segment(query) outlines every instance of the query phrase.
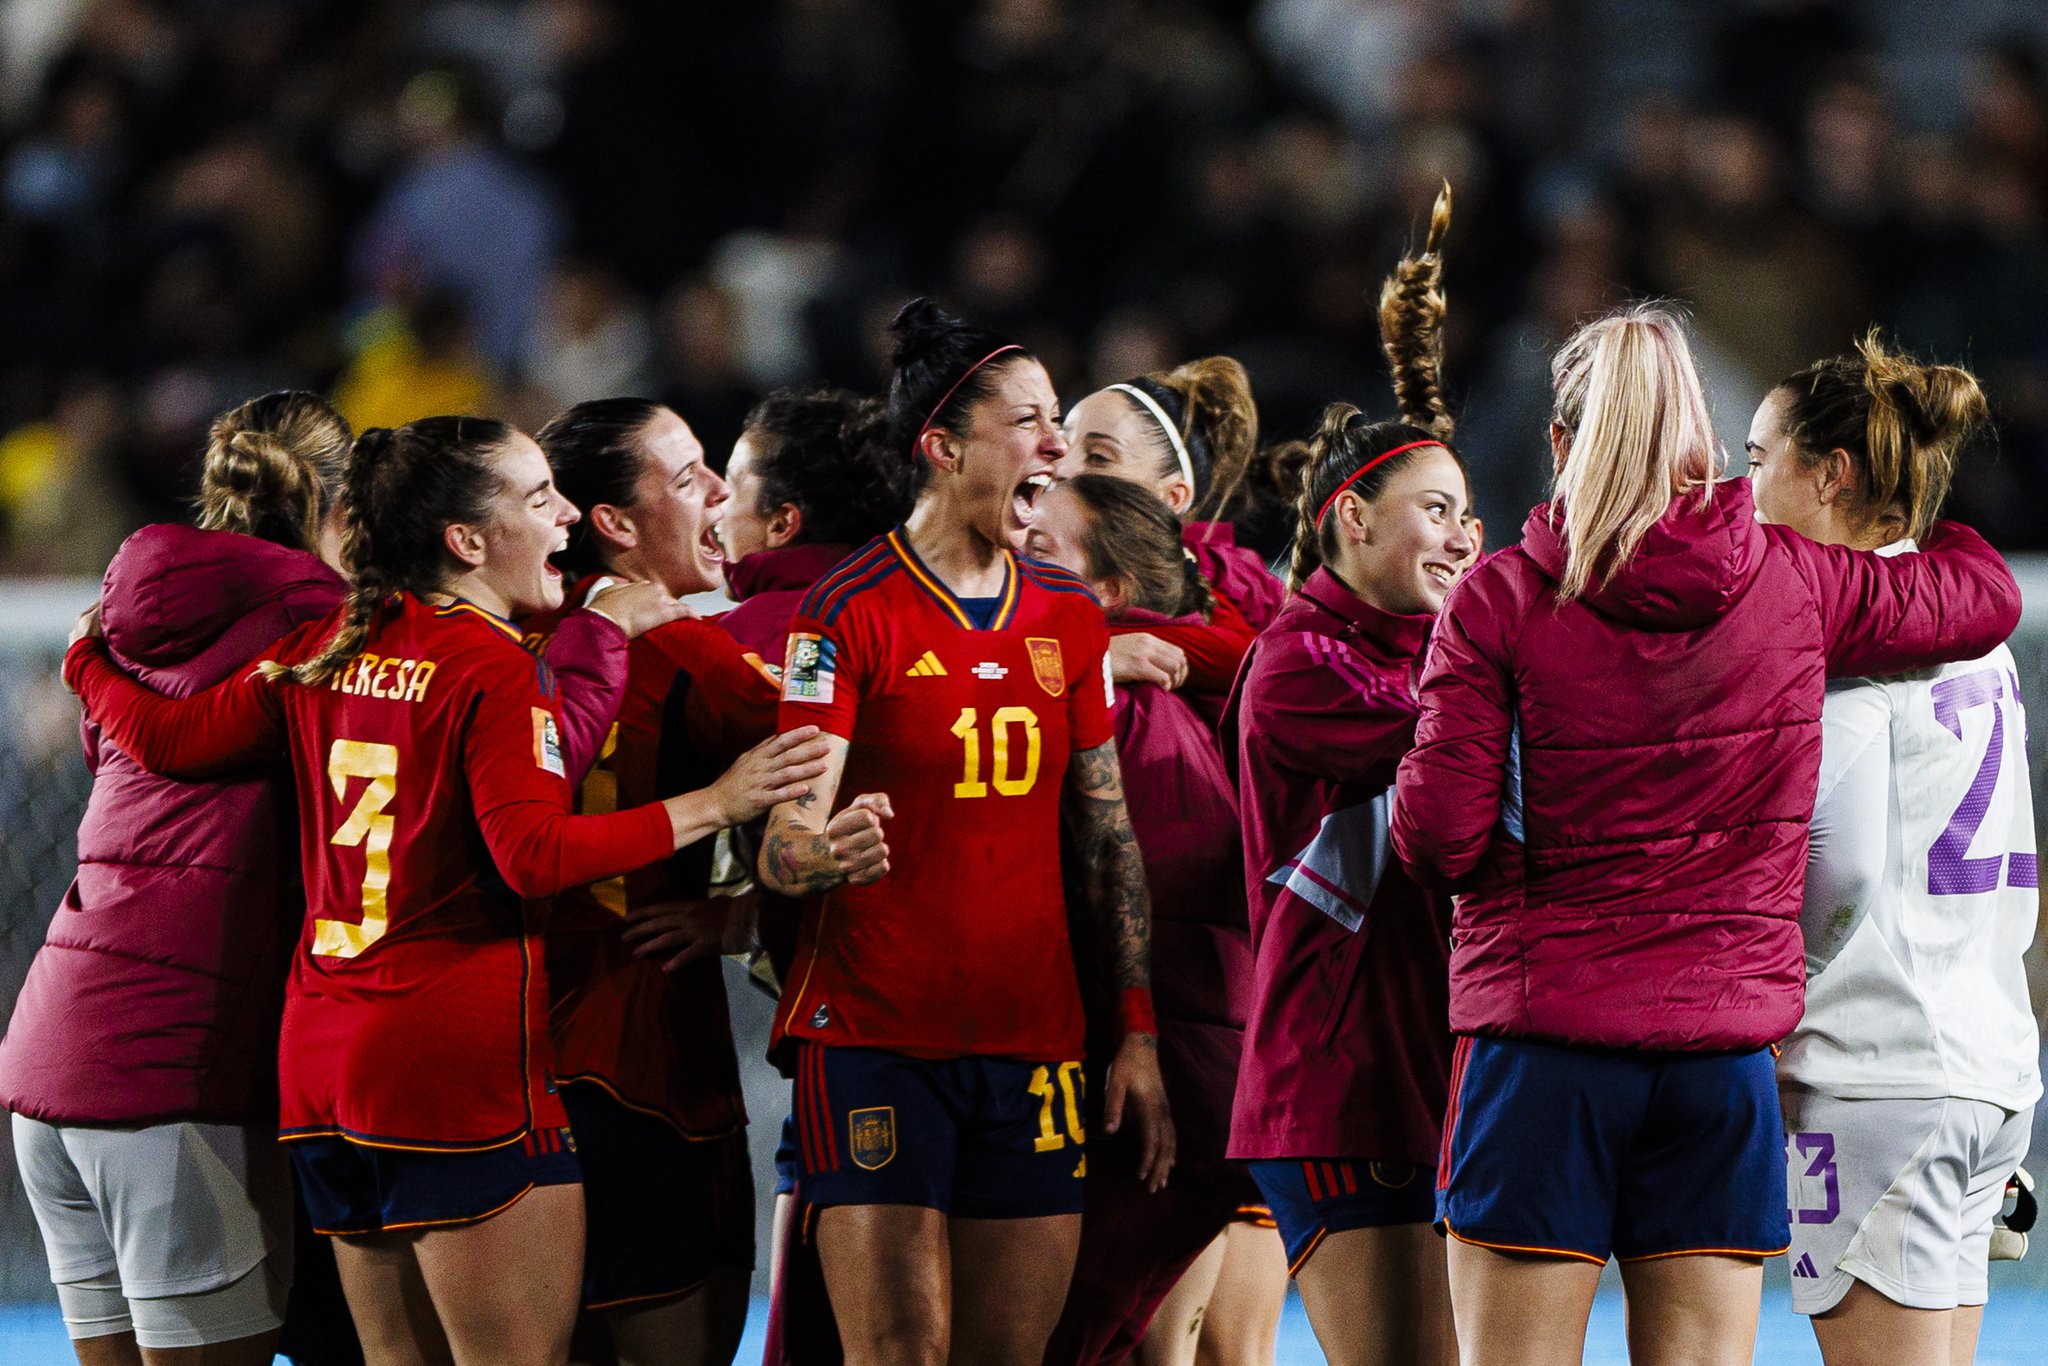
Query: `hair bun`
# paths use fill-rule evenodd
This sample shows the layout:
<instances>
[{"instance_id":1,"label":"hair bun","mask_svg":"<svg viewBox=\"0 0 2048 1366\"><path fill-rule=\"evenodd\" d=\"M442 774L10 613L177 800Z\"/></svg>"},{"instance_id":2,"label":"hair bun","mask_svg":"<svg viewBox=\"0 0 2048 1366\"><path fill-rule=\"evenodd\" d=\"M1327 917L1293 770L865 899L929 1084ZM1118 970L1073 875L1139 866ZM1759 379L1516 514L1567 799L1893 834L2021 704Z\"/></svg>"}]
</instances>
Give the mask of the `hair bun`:
<instances>
[{"instance_id":1,"label":"hair bun","mask_svg":"<svg viewBox=\"0 0 2048 1366\"><path fill-rule=\"evenodd\" d=\"M919 296L902 305L888 327L895 340L891 364L899 370L909 366L943 343L948 335L967 325L929 296Z\"/></svg>"}]
</instances>

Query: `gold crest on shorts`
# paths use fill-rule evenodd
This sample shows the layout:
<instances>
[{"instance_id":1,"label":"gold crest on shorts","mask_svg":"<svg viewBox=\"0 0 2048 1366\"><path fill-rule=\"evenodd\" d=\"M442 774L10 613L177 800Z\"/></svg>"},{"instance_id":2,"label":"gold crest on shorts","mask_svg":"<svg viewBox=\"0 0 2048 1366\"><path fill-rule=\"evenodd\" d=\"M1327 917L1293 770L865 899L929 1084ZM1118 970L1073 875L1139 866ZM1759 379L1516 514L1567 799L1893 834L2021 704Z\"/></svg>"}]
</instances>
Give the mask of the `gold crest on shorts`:
<instances>
[{"instance_id":1,"label":"gold crest on shorts","mask_svg":"<svg viewBox=\"0 0 2048 1366\"><path fill-rule=\"evenodd\" d=\"M1051 696L1058 697L1064 692L1065 684L1062 652L1059 640L1047 638L1027 638L1025 642L1035 681Z\"/></svg>"},{"instance_id":2,"label":"gold crest on shorts","mask_svg":"<svg viewBox=\"0 0 2048 1366\"><path fill-rule=\"evenodd\" d=\"M864 1170L876 1170L886 1165L896 1154L896 1139L893 1107L886 1106L855 1110L849 1114L850 1151L853 1162Z\"/></svg>"}]
</instances>

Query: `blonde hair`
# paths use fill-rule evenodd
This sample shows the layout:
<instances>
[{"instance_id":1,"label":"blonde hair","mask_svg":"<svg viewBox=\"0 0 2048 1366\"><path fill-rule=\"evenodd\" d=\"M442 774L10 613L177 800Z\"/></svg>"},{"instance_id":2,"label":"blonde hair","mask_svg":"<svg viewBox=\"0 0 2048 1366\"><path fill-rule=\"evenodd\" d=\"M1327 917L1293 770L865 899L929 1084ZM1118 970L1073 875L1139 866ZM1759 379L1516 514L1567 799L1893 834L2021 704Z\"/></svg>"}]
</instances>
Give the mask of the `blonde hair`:
<instances>
[{"instance_id":1,"label":"blonde hair","mask_svg":"<svg viewBox=\"0 0 2048 1366\"><path fill-rule=\"evenodd\" d=\"M1950 486L1961 450L1989 424L1989 405L1974 374L1957 366L1926 364L1885 346L1876 328L1858 342L1855 354L1821 361L1784 381L1784 429L1802 466L1811 468L1836 449L1845 452L1862 477L1852 507L1868 523L1897 525L1900 535L1921 538L1927 534Z\"/></svg>"},{"instance_id":2,"label":"blonde hair","mask_svg":"<svg viewBox=\"0 0 2048 1366\"><path fill-rule=\"evenodd\" d=\"M347 423L324 399L308 391L286 390L264 395L222 413L211 424L202 472L197 525L202 529L234 532L309 551L318 547L321 520L341 488L352 437Z\"/></svg>"},{"instance_id":3,"label":"blonde hair","mask_svg":"<svg viewBox=\"0 0 2048 1366\"><path fill-rule=\"evenodd\" d=\"M1569 451L1555 479L1552 519L1562 516L1567 556L1558 594L1569 601L1604 586L1629 563L1645 534L1664 516L1675 496L1697 490L1702 506L1710 499L1717 474L1716 439L1682 315L1673 306L1655 302L1631 305L1583 326L1553 358L1554 420L1570 437Z\"/></svg>"}]
</instances>

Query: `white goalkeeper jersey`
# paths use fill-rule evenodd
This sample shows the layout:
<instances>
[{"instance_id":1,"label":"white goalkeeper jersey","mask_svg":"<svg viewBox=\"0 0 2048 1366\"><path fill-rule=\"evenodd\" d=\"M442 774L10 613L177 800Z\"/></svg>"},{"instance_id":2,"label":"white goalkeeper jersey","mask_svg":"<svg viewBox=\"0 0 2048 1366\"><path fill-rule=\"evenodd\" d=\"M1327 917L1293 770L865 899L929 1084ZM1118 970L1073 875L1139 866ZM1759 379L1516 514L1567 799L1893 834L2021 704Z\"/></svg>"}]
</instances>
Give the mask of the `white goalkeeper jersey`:
<instances>
[{"instance_id":1,"label":"white goalkeeper jersey","mask_svg":"<svg viewBox=\"0 0 2048 1366\"><path fill-rule=\"evenodd\" d=\"M1830 684L1823 712L1823 754L1801 919L1809 978L1804 1018L1781 1048L1780 1079L1842 1097L1962 1097L2018 1110L2040 1097L2039 1044L2022 958L2035 932L2039 883L2022 705L2014 657L2002 646L1979 660L1882 680L1846 680ZM1903 540L1882 553L1911 552Z\"/></svg>"}]
</instances>

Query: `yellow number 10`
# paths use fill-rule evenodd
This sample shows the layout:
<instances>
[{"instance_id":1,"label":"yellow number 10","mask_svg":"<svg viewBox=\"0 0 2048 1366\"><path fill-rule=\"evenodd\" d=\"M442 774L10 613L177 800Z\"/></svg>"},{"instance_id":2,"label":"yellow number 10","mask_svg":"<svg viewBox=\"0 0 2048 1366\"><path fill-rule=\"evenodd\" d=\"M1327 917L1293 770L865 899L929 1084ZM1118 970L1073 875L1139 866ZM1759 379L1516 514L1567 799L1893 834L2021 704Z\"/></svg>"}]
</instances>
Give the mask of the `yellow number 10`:
<instances>
[{"instance_id":1,"label":"yellow number 10","mask_svg":"<svg viewBox=\"0 0 2048 1366\"><path fill-rule=\"evenodd\" d=\"M314 954L346 958L355 956L384 935L387 927L387 893L390 877L389 851L393 836L394 819L383 810L395 796L398 750L393 745L336 739L330 750L328 776L337 798L345 797L350 778L369 779L351 813L329 840L332 845L344 847L364 846L365 866L361 895L363 913L360 923L331 919L315 919Z\"/></svg>"},{"instance_id":2,"label":"yellow number 10","mask_svg":"<svg viewBox=\"0 0 2048 1366\"><path fill-rule=\"evenodd\" d=\"M1081 1063L1076 1060L1058 1064L1056 1089L1049 1070L1046 1066L1035 1067L1027 1088L1031 1095L1040 1097L1042 1102L1039 1117L1040 1133L1034 1140L1034 1152L1054 1151L1064 1146L1068 1135L1077 1143L1085 1143L1086 1137L1080 1112ZM1054 1108L1056 1090L1064 1103L1066 1135L1059 1134Z\"/></svg>"},{"instance_id":3,"label":"yellow number 10","mask_svg":"<svg viewBox=\"0 0 2048 1366\"><path fill-rule=\"evenodd\" d=\"M1035 784L1041 760L1041 734L1034 711L1024 706L1004 706L992 715L990 726L993 771L988 783L981 779L981 744L975 708L963 708L949 732L964 742L964 777L954 785L954 795L959 798L987 797L991 782L999 795L1016 796L1027 794ZM1011 776L1011 726L1022 723L1026 745L1022 777Z\"/></svg>"}]
</instances>

